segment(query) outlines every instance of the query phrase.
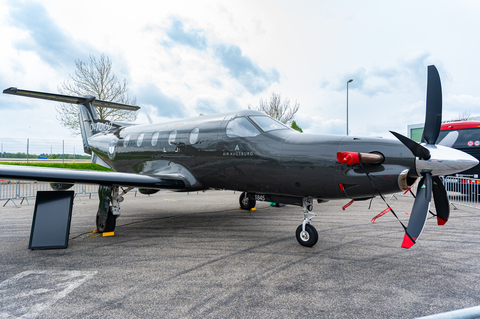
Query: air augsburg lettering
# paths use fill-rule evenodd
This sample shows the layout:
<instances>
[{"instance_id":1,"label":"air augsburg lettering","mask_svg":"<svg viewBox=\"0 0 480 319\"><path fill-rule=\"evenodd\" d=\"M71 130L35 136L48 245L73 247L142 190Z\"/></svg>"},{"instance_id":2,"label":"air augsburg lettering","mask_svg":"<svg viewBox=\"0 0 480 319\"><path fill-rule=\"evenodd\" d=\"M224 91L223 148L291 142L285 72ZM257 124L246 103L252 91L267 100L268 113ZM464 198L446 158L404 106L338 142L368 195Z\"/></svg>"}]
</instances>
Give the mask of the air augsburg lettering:
<instances>
[{"instance_id":1,"label":"air augsburg lettering","mask_svg":"<svg viewBox=\"0 0 480 319\"><path fill-rule=\"evenodd\" d=\"M235 147L235 151L231 152L232 151L227 151L223 152L223 156L253 156L253 152L250 152L240 151L238 144Z\"/></svg>"},{"instance_id":2,"label":"air augsburg lettering","mask_svg":"<svg viewBox=\"0 0 480 319\"><path fill-rule=\"evenodd\" d=\"M252 156L255 154L252 152L223 152L223 156Z\"/></svg>"},{"instance_id":3,"label":"air augsburg lettering","mask_svg":"<svg viewBox=\"0 0 480 319\"><path fill-rule=\"evenodd\" d=\"M97 123L92 123L90 124L92 132L93 131L106 131L111 130L113 126L112 123L108 122L109 123L95 122Z\"/></svg>"}]
</instances>

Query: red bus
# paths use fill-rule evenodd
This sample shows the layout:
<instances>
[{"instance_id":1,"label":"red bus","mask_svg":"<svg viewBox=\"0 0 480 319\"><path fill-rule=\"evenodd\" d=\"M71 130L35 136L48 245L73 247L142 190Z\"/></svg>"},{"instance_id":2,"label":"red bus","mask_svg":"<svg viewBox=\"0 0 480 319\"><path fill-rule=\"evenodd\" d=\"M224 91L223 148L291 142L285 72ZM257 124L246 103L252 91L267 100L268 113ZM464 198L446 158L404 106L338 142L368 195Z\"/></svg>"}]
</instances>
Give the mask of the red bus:
<instances>
[{"instance_id":1,"label":"red bus","mask_svg":"<svg viewBox=\"0 0 480 319\"><path fill-rule=\"evenodd\" d=\"M445 123L441 124L441 129L437 140L437 144L441 142L446 137L455 142L450 147L460 150L473 156L480 161L480 121L457 121L455 122ZM468 177L478 179L480 175L480 164L470 169L459 173L454 176L461 177Z\"/></svg>"},{"instance_id":2,"label":"red bus","mask_svg":"<svg viewBox=\"0 0 480 319\"><path fill-rule=\"evenodd\" d=\"M437 144L443 140L453 142L453 145L446 145L459 150L460 150L473 156L480 161L480 121L457 121L455 122L443 123L437 140ZM480 195L480 164L463 172L456 173L455 176L461 178L452 183L448 181L445 185L446 189L451 191L460 192L476 198Z\"/></svg>"}]
</instances>

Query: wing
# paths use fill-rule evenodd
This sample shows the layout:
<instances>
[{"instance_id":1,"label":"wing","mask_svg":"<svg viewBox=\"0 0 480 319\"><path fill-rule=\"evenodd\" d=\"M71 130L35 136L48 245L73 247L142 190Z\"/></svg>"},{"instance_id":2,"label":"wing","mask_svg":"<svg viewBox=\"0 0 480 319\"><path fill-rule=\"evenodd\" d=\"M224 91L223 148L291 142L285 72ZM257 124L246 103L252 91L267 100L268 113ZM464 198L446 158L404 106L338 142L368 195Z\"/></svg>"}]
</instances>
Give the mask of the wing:
<instances>
[{"instance_id":1,"label":"wing","mask_svg":"<svg viewBox=\"0 0 480 319\"><path fill-rule=\"evenodd\" d=\"M185 184L183 180L171 178L163 178L138 174L114 172L92 171L68 169L8 165L7 165L0 165L0 178L5 179L34 181L38 181L62 183L72 183L93 184L107 186L139 187L146 188L171 189L180 190L185 189Z\"/></svg>"}]
</instances>

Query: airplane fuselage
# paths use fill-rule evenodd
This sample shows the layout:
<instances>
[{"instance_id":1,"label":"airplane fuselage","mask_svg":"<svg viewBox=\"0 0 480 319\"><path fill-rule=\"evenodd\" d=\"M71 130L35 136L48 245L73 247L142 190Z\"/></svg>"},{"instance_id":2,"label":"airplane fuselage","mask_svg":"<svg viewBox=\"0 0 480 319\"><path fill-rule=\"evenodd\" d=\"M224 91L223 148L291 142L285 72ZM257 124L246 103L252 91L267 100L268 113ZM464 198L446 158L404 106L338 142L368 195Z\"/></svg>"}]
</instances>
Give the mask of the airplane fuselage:
<instances>
[{"instance_id":1,"label":"airplane fuselage","mask_svg":"<svg viewBox=\"0 0 480 319\"><path fill-rule=\"evenodd\" d=\"M373 165L365 164L364 169L368 171L377 188L385 193L397 192L406 185L399 185L405 180L407 172L413 168L415 160L408 149L396 140L347 136L307 134L283 127L267 131L258 124L266 118L263 113L247 110L233 113L204 116L158 124L130 126L115 130L107 129L90 137L88 141L91 149L116 171L155 176L168 176L185 181L186 190L195 190L216 188L286 196L311 197L320 199L351 198L369 198L375 195L375 190L363 169L356 168L337 162L337 152L381 153L385 159L383 163Z\"/></svg>"}]
</instances>

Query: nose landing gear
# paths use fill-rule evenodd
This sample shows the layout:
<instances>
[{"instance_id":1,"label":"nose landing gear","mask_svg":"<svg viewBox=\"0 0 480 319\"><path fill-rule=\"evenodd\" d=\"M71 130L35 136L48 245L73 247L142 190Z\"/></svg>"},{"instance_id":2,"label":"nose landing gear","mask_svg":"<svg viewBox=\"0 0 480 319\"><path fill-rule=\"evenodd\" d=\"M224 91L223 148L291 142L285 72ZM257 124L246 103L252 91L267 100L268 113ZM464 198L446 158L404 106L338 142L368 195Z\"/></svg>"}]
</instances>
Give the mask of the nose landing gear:
<instances>
[{"instance_id":1,"label":"nose landing gear","mask_svg":"<svg viewBox=\"0 0 480 319\"><path fill-rule=\"evenodd\" d=\"M297 227L296 233L296 237L299 243L303 246L309 247L313 247L317 243L318 239L318 233L316 229L311 224L311 219L318 215L312 212L313 208L313 198L303 198L302 210L304 214L304 219L302 224Z\"/></svg>"}]
</instances>

